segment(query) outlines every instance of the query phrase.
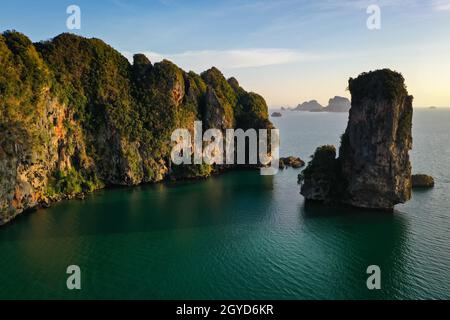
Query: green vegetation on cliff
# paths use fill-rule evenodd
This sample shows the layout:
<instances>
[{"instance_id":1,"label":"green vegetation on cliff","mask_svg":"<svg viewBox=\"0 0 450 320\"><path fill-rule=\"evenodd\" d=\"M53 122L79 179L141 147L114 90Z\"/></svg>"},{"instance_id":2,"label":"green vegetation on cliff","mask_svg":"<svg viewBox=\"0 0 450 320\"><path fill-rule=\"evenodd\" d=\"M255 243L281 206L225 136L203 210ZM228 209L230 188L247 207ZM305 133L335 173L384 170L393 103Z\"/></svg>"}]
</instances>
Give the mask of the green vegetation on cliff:
<instances>
[{"instance_id":1,"label":"green vegetation on cliff","mask_svg":"<svg viewBox=\"0 0 450 320\"><path fill-rule=\"evenodd\" d=\"M334 201L339 194L340 190L337 187L340 178L339 169L339 162L336 158L336 148L332 145L325 145L317 148L312 156L310 161L305 169L299 174L298 179L299 183L304 184L314 184L314 189L312 192L315 196L314 200L320 200L329 202Z\"/></svg>"},{"instance_id":2,"label":"green vegetation on cliff","mask_svg":"<svg viewBox=\"0 0 450 320\"><path fill-rule=\"evenodd\" d=\"M404 78L400 73L387 69L374 70L376 71L362 73L356 79L350 78L349 81L349 89L352 95L352 102L358 102L362 99L375 99L373 100L385 99L389 100L401 96L406 89Z\"/></svg>"},{"instance_id":3,"label":"green vegetation on cliff","mask_svg":"<svg viewBox=\"0 0 450 320\"><path fill-rule=\"evenodd\" d=\"M11 151L11 145L24 145L28 148L32 148L45 142L46 138L46 132L40 132L37 128L37 121L44 116L44 104L42 98L42 92L48 89L50 82L49 72L44 62L29 39L20 33L9 31L0 36L0 96L1 100L0 127L2 133L6 133L0 136L0 144L5 152Z\"/></svg>"}]
</instances>

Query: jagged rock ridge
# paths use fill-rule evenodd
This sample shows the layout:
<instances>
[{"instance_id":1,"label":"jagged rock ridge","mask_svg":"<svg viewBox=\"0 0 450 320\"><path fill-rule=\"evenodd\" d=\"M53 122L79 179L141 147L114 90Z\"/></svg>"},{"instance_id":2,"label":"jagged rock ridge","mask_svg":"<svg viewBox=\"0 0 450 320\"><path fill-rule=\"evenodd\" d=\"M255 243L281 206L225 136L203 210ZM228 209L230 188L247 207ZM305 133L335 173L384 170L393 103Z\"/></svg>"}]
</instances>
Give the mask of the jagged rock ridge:
<instances>
[{"instance_id":1,"label":"jagged rock ridge","mask_svg":"<svg viewBox=\"0 0 450 320\"><path fill-rule=\"evenodd\" d=\"M134 185L162 180L169 177L173 179L205 177L219 169L211 165L170 166L170 135L175 128L193 129L194 120L204 121L203 128L271 128L266 102L261 96L245 91L233 77L227 81L219 70L212 68L199 75L192 72L187 73L168 61L153 64L142 54L135 55L133 65L122 55L99 39L89 39L69 34L62 34L49 41L33 43L23 34L9 30L0 36L0 224L5 223L26 209L111 185Z\"/></svg>"}]
</instances>

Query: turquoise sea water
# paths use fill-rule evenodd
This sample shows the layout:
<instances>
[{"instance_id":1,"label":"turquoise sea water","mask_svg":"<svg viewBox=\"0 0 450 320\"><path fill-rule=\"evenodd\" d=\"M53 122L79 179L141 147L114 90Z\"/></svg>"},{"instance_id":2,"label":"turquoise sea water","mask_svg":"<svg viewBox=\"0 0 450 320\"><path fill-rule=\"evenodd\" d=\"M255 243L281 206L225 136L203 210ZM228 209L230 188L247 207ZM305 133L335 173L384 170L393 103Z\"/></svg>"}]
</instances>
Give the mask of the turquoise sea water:
<instances>
[{"instance_id":1,"label":"turquoise sea water","mask_svg":"<svg viewBox=\"0 0 450 320\"><path fill-rule=\"evenodd\" d=\"M394 214L384 214L347 209L336 209L319 206L305 206L297 184L297 170L288 169L272 177L260 176L258 171L236 171L203 181L151 185L128 189L104 190L89 196L83 201L67 201L55 204L52 208L21 216L11 224L0 228L0 298L73 299L83 298L194 299L450 299L450 110L414 110L414 149L412 153L413 171L431 174L436 178L436 187L431 190L414 192L412 200L406 204L397 206ZM280 130L282 155L298 155L305 159L321 144L336 144L347 123L347 114L285 112L283 117L272 119ZM66 267L73 264L81 267L82 290L70 292L66 287ZM366 286L366 267L373 264L381 267L381 290L369 291Z\"/></svg>"}]
</instances>

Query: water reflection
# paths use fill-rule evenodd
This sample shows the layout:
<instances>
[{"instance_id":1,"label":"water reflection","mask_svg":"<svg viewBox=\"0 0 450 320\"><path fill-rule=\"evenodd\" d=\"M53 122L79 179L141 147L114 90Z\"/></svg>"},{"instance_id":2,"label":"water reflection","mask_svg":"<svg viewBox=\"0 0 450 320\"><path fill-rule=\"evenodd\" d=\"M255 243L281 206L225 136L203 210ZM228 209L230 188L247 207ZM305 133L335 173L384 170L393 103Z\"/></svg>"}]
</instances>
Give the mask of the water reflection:
<instances>
[{"instance_id":1,"label":"water reflection","mask_svg":"<svg viewBox=\"0 0 450 320\"><path fill-rule=\"evenodd\" d=\"M402 291L407 283L405 265L408 258L408 221L405 217L404 213L397 211L393 213L378 212L341 206L337 207L332 207L312 202L306 202L300 208L300 218L305 227L306 232L315 233L316 250L327 254L323 256L324 262L321 271L331 276L329 285L338 293L338 297L348 299L354 298L363 299L383 298L387 295L391 298L404 296ZM381 268L382 280L382 290L368 290L366 286L367 275L366 270L369 265L377 265ZM325 287L324 292L328 292Z\"/></svg>"}]
</instances>

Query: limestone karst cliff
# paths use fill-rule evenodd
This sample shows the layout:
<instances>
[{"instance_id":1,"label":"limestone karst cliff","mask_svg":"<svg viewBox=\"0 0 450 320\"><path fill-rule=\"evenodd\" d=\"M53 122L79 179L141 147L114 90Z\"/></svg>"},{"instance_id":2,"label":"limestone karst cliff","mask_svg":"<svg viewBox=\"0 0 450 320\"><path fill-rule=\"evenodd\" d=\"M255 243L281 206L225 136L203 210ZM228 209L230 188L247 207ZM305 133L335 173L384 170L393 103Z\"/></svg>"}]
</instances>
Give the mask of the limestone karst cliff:
<instances>
[{"instance_id":1,"label":"limestone karst cliff","mask_svg":"<svg viewBox=\"0 0 450 320\"><path fill-rule=\"evenodd\" d=\"M349 79L349 89L352 96L351 106L347 128L341 139L338 159L334 147L328 146L318 148L308 166L301 175L301 193L308 200L318 200L333 203L342 203L357 207L375 209L392 210L395 205L409 200L411 196L411 167L409 159L409 151L412 147L412 96L408 95L403 76L387 69L360 74L356 79Z\"/></svg>"},{"instance_id":2,"label":"limestone karst cliff","mask_svg":"<svg viewBox=\"0 0 450 320\"><path fill-rule=\"evenodd\" d=\"M246 92L234 78L227 81L219 70L212 68L200 75L182 70L167 60L153 64L143 55L137 53L132 64L122 55L99 39L89 39L69 34L62 34L49 41L33 43L23 34L13 31L7 31L0 36L0 224L4 224L26 209L111 185L134 185L172 178L206 177L218 169L209 165L194 165L171 168L170 157L170 135L175 128L186 128L193 130L194 120L204 121L203 128L270 128L266 101L257 94Z\"/></svg>"}]
</instances>

